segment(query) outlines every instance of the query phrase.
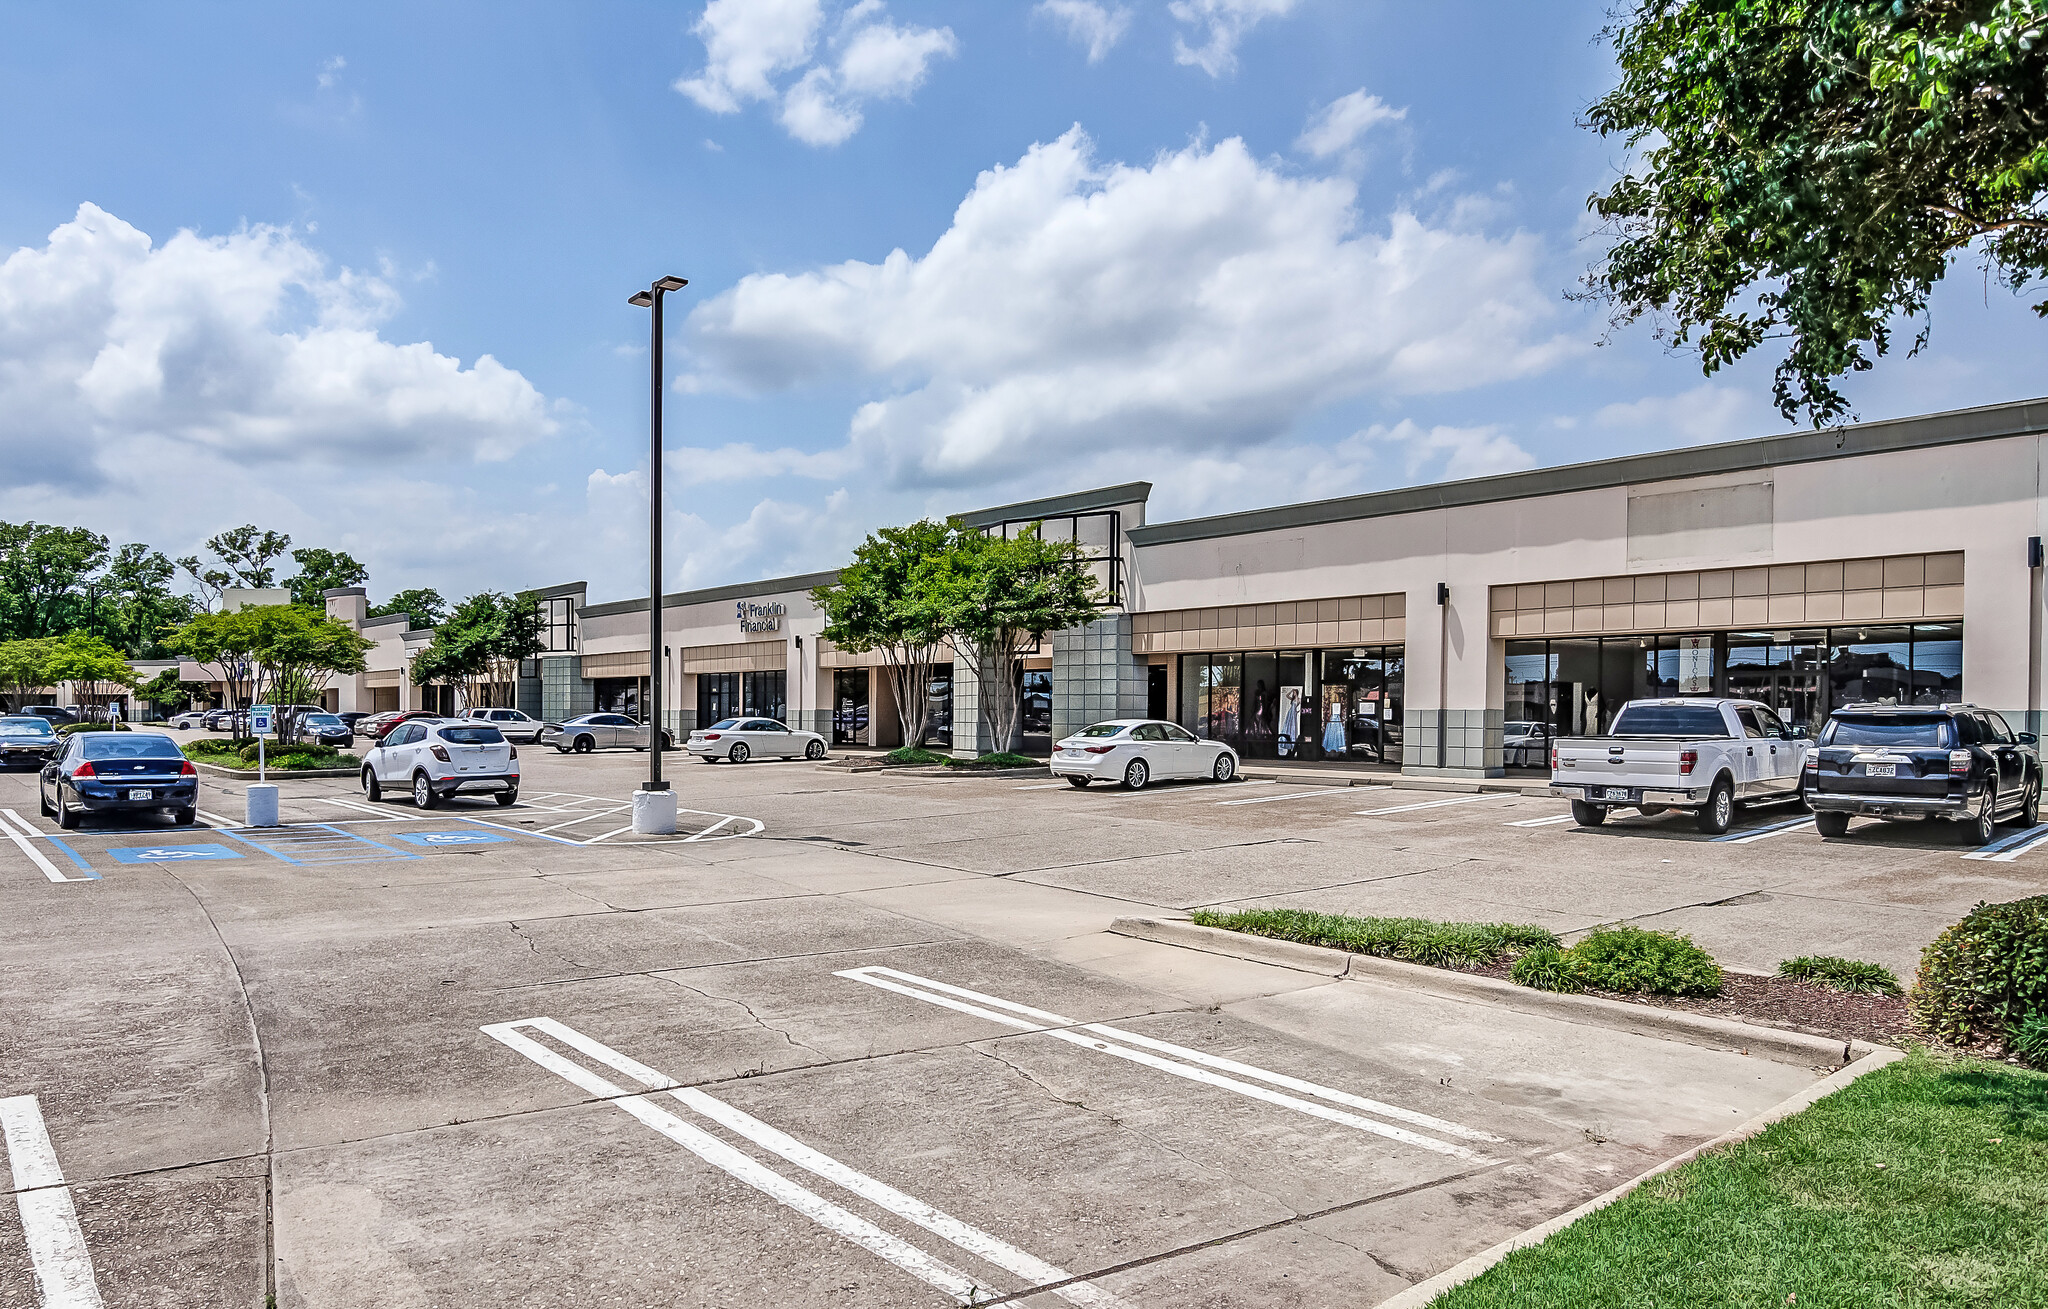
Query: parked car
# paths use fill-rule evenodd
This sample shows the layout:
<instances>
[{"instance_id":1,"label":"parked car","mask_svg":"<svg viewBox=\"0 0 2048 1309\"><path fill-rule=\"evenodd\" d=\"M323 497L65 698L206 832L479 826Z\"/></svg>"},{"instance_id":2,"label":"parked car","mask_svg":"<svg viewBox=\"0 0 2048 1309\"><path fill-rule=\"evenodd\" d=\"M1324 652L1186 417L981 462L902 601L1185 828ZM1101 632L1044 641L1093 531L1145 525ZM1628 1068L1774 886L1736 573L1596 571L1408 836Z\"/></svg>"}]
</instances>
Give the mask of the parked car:
<instances>
[{"instance_id":1,"label":"parked car","mask_svg":"<svg viewBox=\"0 0 2048 1309\"><path fill-rule=\"evenodd\" d=\"M538 742L544 724L517 709L499 708L471 708L464 716L467 721L487 721L498 728L509 741L532 744Z\"/></svg>"},{"instance_id":2,"label":"parked car","mask_svg":"<svg viewBox=\"0 0 2048 1309\"><path fill-rule=\"evenodd\" d=\"M210 711L206 709L189 709L169 717L168 726L180 730L196 730L204 727L206 719Z\"/></svg>"},{"instance_id":3,"label":"parked car","mask_svg":"<svg viewBox=\"0 0 2048 1309\"><path fill-rule=\"evenodd\" d=\"M387 786L409 794L418 808L431 809L441 801L464 792L491 794L501 807L516 803L520 776L517 751L494 726L451 719L414 719L398 724L366 753L360 777L363 792L370 801L380 801Z\"/></svg>"},{"instance_id":4,"label":"parked car","mask_svg":"<svg viewBox=\"0 0 2048 1309\"><path fill-rule=\"evenodd\" d=\"M224 707L208 711L205 716L202 725L204 730L239 733L246 728L247 718L247 710Z\"/></svg>"},{"instance_id":5,"label":"parked car","mask_svg":"<svg viewBox=\"0 0 2048 1309\"><path fill-rule=\"evenodd\" d=\"M338 715L324 712L299 715L296 731L300 739L314 741L318 744L340 748L353 744L355 737L353 730Z\"/></svg>"},{"instance_id":6,"label":"parked car","mask_svg":"<svg viewBox=\"0 0 2048 1309\"><path fill-rule=\"evenodd\" d=\"M59 739L51 723L45 718L25 714L0 717L0 767L29 762L39 767L54 758L59 746Z\"/></svg>"},{"instance_id":7,"label":"parked car","mask_svg":"<svg viewBox=\"0 0 2048 1309\"><path fill-rule=\"evenodd\" d=\"M197 770L169 736L154 732L98 732L81 732L64 743L61 753L42 768L39 779L39 804L42 814L55 817L60 828L68 830L77 827L81 815L114 812L165 811L181 825L195 821L198 786Z\"/></svg>"},{"instance_id":8,"label":"parked car","mask_svg":"<svg viewBox=\"0 0 2048 1309\"><path fill-rule=\"evenodd\" d=\"M598 712L579 716L558 724L544 724L538 738L540 744L553 746L557 751L585 753L598 749L617 748L647 749L650 741L649 727L624 714ZM663 732L663 749L675 750L673 735Z\"/></svg>"},{"instance_id":9,"label":"parked car","mask_svg":"<svg viewBox=\"0 0 2048 1309\"><path fill-rule=\"evenodd\" d=\"M721 758L738 765L755 756L798 757L821 761L826 757L826 741L821 735L801 729L792 729L778 721L766 718L730 718L692 732L684 746L685 751L710 764Z\"/></svg>"},{"instance_id":10,"label":"parked car","mask_svg":"<svg viewBox=\"0 0 2048 1309\"><path fill-rule=\"evenodd\" d=\"M1716 835L1727 831L1739 806L1766 802L1803 800L1805 761L1813 746L1801 729L1787 727L1769 706L1747 700L1688 698L1631 701L1621 706L1606 736L1557 739L1552 748L1551 793L1572 800L1572 815L1580 826L1603 824L1611 807L1633 807L1650 817L1674 808L1694 810L1700 832Z\"/></svg>"},{"instance_id":11,"label":"parked car","mask_svg":"<svg viewBox=\"0 0 2048 1309\"><path fill-rule=\"evenodd\" d=\"M366 711L342 711L338 716L354 730L361 721L374 716Z\"/></svg>"},{"instance_id":12,"label":"parked car","mask_svg":"<svg viewBox=\"0 0 2048 1309\"><path fill-rule=\"evenodd\" d=\"M382 739L392 728L405 722L424 719L438 719L442 716L422 710L399 710L380 713L362 721L357 727L357 733L373 740Z\"/></svg>"},{"instance_id":13,"label":"parked car","mask_svg":"<svg viewBox=\"0 0 2048 1309\"><path fill-rule=\"evenodd\" d=\"M1503 745L1504 761L1507 766L1540 767L1547 763L1550 741L1549 725L1540 721L1517 720L1504 723Z\"/></svg>"},{"instance_id":14,"label":"parked car","mask_svg":"<svg viewBox=\"0 0 2048 1309\"><path fill-rule=\"evenodd\" d=\"M1971 705L1909 706L1865 704L1846 707L1832 714L1806 767L1808 800L1816 813L1816 827L1825 838L1845 836L1851 816L1866 815L1889 819L1915 817L1953 821L1965 842L1981 845L1992 841L2001 815L2028 827L2038 824L2043 775L2034 734L2013 732L2001 714Z\"/></svg>"},{"instance_id":15,"label":"parked car","mask_svg":"<svg viewBox=\"0 0 2048 1309\"><path fill-rule=\"evenodd\" d=\"M46 705L42 706L28 706L18 712L23 715L43 718L54 726L59 726L76 723L82 721L81 716L68 709L55 706Z\"/></svg>"},{"instance_id":16,"label":"parked car","mask_svg":"<svg viewBox=\"0 0 2048 1309\"><path fill-rule=\"evenodd\" d=\"M1221 741L1200 739L1175 723L1156 720L1112 720L1091 725L1058 743L1050 762L1051 772L1079 789L1096 780L1120 781L1128 789L1139 790L1157 778L1209 778L1221 783L1234 779L1240 762L1236 750Z\"/></svg>"}]
</instances>

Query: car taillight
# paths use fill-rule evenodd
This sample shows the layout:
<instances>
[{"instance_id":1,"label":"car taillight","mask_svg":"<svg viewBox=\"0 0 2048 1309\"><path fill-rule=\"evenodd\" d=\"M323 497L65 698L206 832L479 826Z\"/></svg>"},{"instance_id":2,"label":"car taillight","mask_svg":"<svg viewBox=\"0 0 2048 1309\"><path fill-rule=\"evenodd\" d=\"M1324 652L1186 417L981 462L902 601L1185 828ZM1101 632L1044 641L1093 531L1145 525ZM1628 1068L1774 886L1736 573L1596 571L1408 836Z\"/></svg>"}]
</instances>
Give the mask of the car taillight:
<instances>
[{"instance_id":1,"label":"car taillight","mask_svg":"<svg viewBox=\"0 0 2048 1309\"><path fill-rule=\"evenodd\" d=\"M1949 752L1949 771L1952 776L1967 776L1971 769L1972 759L1971 751L1965 749L1956 749Z\"/></svg>"},{"instance_id":2,"label":"car taillight","mask_svg":"<svg viewBox=\"0 0 2048 1309\"><path fill-rule=\"evenodd\" d=\"M1804 769L1811 771L1818 772L1820 764L1819 756L1815 753L1809 752L1804 763Z\"/></svg>"},{"instance_id":3,"label":"car taillight","mask_svg":"<svg viewBox=\"0 0 2048 1309\"><path fill-rule=\"evenodd\" d=\"M1558 771L1558 765L1559 751L1554 745L1550 752L1550 766L1553 772Z\"/></svg>"},{"instance_id":4,"label":"car taillight","mask_svg":"<svg viewBox=\"0 0 2048 1309\"><path fill-rule=\"evenodd\" d=\"M1698 760L1698 754L1696 750L1686 749L1679 752L1679 771L1681 776L1688 776L1693 772Z\"/></svg>"},{"instance_id":5,"label":"car taillight","mask_svg":"<svg viewBox=\"0 0 2048 1309\"><path fill-rule=\"evenodd\" d=\"M516 746L508 746L508 758L514 760L518 759Z\"/></svg>"},{"instance_id":6,"label":"car taillight","mask_svg":"<svg viewBox=\"0 0 2048 1309\"><path fill-rule=\"evenodd\" d=\"M431 747L431 754L438 760L445 762L451 762L450 757L446 750L443 746L437 744Z\"/></svg>"},{"instance_id":7,"label":"car taillight","mask_svg":"<svg viewBox=\"0 0 2048 1309\"><path fill-rule=\"evenodd\" d=\"M179 771L181 776L197 777L197 770L193 763L189 760L181 761L181 766Z\"/></svg>"},{"instance_id":8,"label":"car taillight","mask_svg":"<svg viewBox=\"0 0 2048 1309\"><path fill-rule=\"evenodd\" d=\"M1088 746L1083 748L1089 753L1098 755L1108 753L1117 747L1111 745L1101 745L1097 746Z\"/></svg>"},{"instance_id":9,"label":"car taillight","mask_svg":"<svg viewBox=\"0 0 2048 1309\"><path fill-rule=\"evenodd\" d=\"M703 735L702 739L709 741L714 741L721 738L722 733L712 732Z\"/></svg>"},{"instance_id":10,"label":"car taillight","mask_svg":"<svg viewBox=\"0 0 2048 1309\"><path fill-rule=\"evenodd\" d=\"M80 763L71 776L75 778L89 778L96 777L96 771L93 764L89 761Z\"/></svg>"}]
</instances>

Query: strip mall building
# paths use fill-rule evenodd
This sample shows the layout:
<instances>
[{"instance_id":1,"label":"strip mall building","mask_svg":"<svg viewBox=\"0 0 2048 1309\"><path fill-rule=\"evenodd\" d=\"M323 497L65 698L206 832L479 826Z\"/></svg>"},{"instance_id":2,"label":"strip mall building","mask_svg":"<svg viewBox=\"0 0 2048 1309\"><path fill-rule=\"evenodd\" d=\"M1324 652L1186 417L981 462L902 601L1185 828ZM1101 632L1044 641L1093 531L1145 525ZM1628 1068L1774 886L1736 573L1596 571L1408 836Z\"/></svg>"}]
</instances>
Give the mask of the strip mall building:
<instances>
[{"instance_id":1,"label":"strip mall building","mask_svg":"<svg viewBox=\"0 0 2048 1309\"><path fill-rule=\"evenodd\" d=\"M1040 521L1047 535L1079 541L1117 606L1093 626L1054 635L1024 666L1025 727L1031 747L1107 716L1160 716L1233 744L1248 758L1339 759L1417 774L1479 777L1542 764L1547 737L1603 729L1623 702L1640 696L1739 695L1773 704L1789 720L1817 725L1832 707L1857 700L1925 703L1969 699L2041 730L2045 399L1671 451L1191 520L1149 523L1145 482L965 513L968 524L1002 532ZM663 596L665 694L678 730L741 712L781 717L843 744L896 745L888 680L871 658L832 648L808 592L834 575L821 572ZM599 708L638 713L648 671L646 599L586 605L582 583L542 590L551 650L521 670L519 706L551 720ZM391 623L365 676L343 680L333 694L341 709L421 704L426 691L404 684L403 661L426 636ZM991 748L970 665L941 666L929 689L939 741L963 755ZM335 592L329 611L361 625L361 593Z\"/></svg>"}]
</instances>

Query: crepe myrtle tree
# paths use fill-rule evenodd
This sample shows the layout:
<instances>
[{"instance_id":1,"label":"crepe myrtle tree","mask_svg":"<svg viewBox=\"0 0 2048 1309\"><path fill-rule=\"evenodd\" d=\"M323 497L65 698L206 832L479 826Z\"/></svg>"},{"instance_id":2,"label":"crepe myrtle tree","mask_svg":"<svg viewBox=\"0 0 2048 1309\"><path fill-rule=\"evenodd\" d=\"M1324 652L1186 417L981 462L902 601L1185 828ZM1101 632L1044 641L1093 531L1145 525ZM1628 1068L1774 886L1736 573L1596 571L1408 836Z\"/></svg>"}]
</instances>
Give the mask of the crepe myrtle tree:
<instances>
[{"instance_id":1,"label":"crepe myrtle tree","mask_svg":"<svg viewBox=\"0 0 2048 1309\"><path fill-rule=\"evenodd\" d=\"M486 591L463 600L435 627L433 641L413 659L409 674L415 685L449 684L461 687L465 708L488 705L494 686L515 682L519 663L542 653L547 647L536 595L528 591L512 596Z\"/></svg>"},{"instance_id":2,"label":"crepe myrtle tree","mask_svg":"<svg viewBox=\"0 0 2048 1309\"><path fill-rule=\"evenodd\" d=\"M232 612L204 612L171 633L165 643L172 651L213 671L227 691L229 707L240 709L288 691L298 703L320 695L332 674L359 674L366 668L365 654L373 645L346 624L298 605L249 606Z\"/></svg>"},{"instance_id":3,"label":"crepe myrtle tree","mask_svg":"<svg viewBox=\"0 0 2048 1309\"><path fill-rule=\"evenodd\" d=\"M21 638L0 642L0 695L5 697L0 702L17 709L25 705L36 692L49 685L45 670L48 654L52 641L47 638Z\"/></svg>"},{"instance_id":4,"label":"crepe myrtle tree","mask_svg":"<svg viewBox=\"0 0 2048 1309\"><path fill-rule=\"evenodd\" d=\"M1039 523L1033 523L1009 537L956 527L949 549L932 570L932 585L957 649L973 659L978 679L978 702L996 751L1011 751L1018 746L1020 672L1023 657L1051 633L1084 625L1102 616L1109 599L1088 567L1079 544L1042 539Z\"/></svg>"},{"instance_id":5,"label":"crepe myrtle tree","mask_svg":"<svg viewBox=\"0 0 2048 1309\"><path fill-rule=\"evenodd\" d=\"M878 529L860 545L834 582L813 589L810 598L826 619L821 635L842 650L880 654L893 693L904 745L922 746L929 729L928 689L933 666L950 633L945 607L937 583L937 567L959 536L955 526L926 518L907 526Z\"/></svg>"},{"instance_id":6,"label":"crepe myrtle tree","mask_svg":"<svg viewBox=\"0 0 2048 1309\"><path fill-rule=\"evenodd\" d=\"M1785 341L1774 384L1775 403L1789 421L1804 413L1818 427L1848 414L1833 380L1869 368L1890 349L1899 319L1919 320L1911 352L1927 342L1929 295L1955 260L1974 252L1991 279L2017 291L2048 272L2048 0L1628 0L1609 31L1618 57L1620 82L1586 111L1584 125L1624 143L1635 156L1610 188L1588 202L1609 227L1610 249L1586 277L1586 295L1609 303L1616 326L1649 316L1670 345L1696 350L1708 375L1769 341ZM2032 308L2048 317L2048 298Z\"/></svg>"},{"instance_id":7,"label":"crepe myrtle tree","mask_svg":"<svg viewBox=\"0 0 2048 1309\"><path fill-rule=\"evenodd\" d=\"M71 682L76 688L82 704L95 712L100 710L122 690L135 687L139 680L123 654L99 636L74 631L51 641L45 654L42 671L48 683Z\"/></svg>"}]
</instances>

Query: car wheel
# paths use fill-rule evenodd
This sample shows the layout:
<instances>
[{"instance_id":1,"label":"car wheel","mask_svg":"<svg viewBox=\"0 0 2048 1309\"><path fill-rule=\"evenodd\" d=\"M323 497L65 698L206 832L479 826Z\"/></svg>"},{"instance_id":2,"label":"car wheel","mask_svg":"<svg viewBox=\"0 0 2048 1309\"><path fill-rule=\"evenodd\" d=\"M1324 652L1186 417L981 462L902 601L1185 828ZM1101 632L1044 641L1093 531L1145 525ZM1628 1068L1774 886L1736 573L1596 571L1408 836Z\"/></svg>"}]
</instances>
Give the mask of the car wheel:
<instances>
[{"instance_id":1,"label":"car wheel","mask_svg":"<svg viewBox=\"0 0 2048 1309\"><path fill-rule=\"evenodd\" d=\"M1125 788L1133 791L1142 790L1149 782L1149 768L1143 759L1132 759L1124 771L1122 783Z\"/></svg>"},{"instance_id":2,"label":"car wheel","mask_svg":"<svg viewBox=\"0 0 2048 1309\"><path fill-rule=\"evenodd\" d=\"M1795 812L1812 812L1811 805L1808 799L1805 774L1802 770L1801 778L1792 801L1792 807Z\"/></svg>"},{"instance_id":3,"label":"car wheel","mask_svg":"<svg viewBox=\"0 0 2048 1309\"><path fill-rule=\"evenodd\" d=\"M1212 779L1217 782L1230 782L1235 776L1237 768L1235 757L1229 751L1219 752L1212 769Z\"/></svg>"},{"instance_id":4,"label":"car wheel","mask_svg":"<svg viewBox=\"0 0 2048 1309\"><path fill-rule=\"evenodd\" d=\"M38 790L38 805L40 814L45 817L53 817L55 812L48 799L44 794L39 779Z\"/></svg>"},{"instance_id":5,"label":"car wheel","mask_svg":"<svg viewBox=\"0 0 2048 1309\"><path fill-rule=\"evenodd\" d=\"M497 793L494 798L499 807L509 807L517 803L518 793L516 788Z\"/></svg>"},{"instance_id":6,"label":"car wheel","mask_svg":"<svg viewBox=\"0 0 2048 1309\"><path fill-rule=\"evenodd\" d=\"M670 752L677 749L674 736L670 733L664 731L662 735L662 748L664 752Z\"/></svg>"},{"instance_id":7,"label":"car wheel","mask_svg":"<svg viewBox=\"0 0 2048 1309\"><path fill-rule=\"evenodd\" d=\"M1697 824L1699 831L1709 836L1725 834L1732 825L1734 813L1733 787L1725 778L1716 782L1705 805L1698 811Z\"/></svg>"},{"instance_id":8,"label":"car wheel","mask_svg":"<svg viewBox=\"0 0 2048 1309\"><path fill-rule=\"evenodd\" d=\"M194 824L197 816L196 807L186 807L172 811L174 823L180 826L190 826Z\"/></svg>"},{"instance_id":9,"label":"car wheel","mask_svg":"<svg viewBox=\"0 0 2048 1309\"><path fill-rule=\"evenodd\" d=\"M804 751L804 759L815 761L825 759L826 749L824 742L820 739L814 739L807 744Z\"/></svg>"},{"instance_id":10,"label":"car wheel","mask_svg":"<svg viewBox=\"0 0 2048 1309\"><path fill-rule=\"evenodd\" d=\"M1996 837L1995 783L1988 783L1982 793L1982 799L1975 812L1968 815L1958 824L1963 841L1967 844L1981 846L1990 844Z\"/></svg>"},{"instance_id":11,"label":"car wheel","mask_svg":"<svg viewBox=\"0 0 2048 1309\"><path fill-rule=\"evenodd\" d=\"M589 753L594 751L595 747L594 738L588 735L577 737L574 743L574 750L578 753Z\"/></svg>"},{"instance_id":12,"label":"car wheel","mask_svg":"<svg viewBox=\"0 0 2048 1309\"><path fill-rule=\"evenodd\" d=\"M2024 792L2019 822L2026 827L2039 825L2040 815L2041 783L2038 776L2029 781Z\"/></svg>"},{"instance_id":13,"label":"car wheel","mask_svg":"<svg viewBox=\"0 0 2048 1309\"><path fill-rule=\"evenodd\" d=\"M1591 827L1603 825L1607 817L1607 811L1605 807L1574 799L1571 803L1571 815L1578 826Z\"/></svg>"},{"instance_id":14,"label":"car wheel","mask_svg":"<svg viewBox=\"0 0 2048 1309\"><path fill-rule=\"evenodd\" d=\"M78 826L79 818L77 813L70 808L66 802L60 785L57 792L56 805L56 819L59 827L64 830L74 830Z\"/></svg>"},{"instance_id":15,"label":"car wheel","mask_svg":"<svg viewBox=\"0 0 2048 1309\"><path fill-rule=\"evenodd\" d=\"M1816 814L1814 821L1817 832L1824 838L1840 838L1846 836L1850 822L1850 815L1842 812L1822 812Z\"/></svg>"},{"instance_id":16,"label":"car wheel","mask_svg":"<svg viewBox=\"0 0 2048 1309\"><path fill-rule=\"evenodd\" d=\"M413 801L416 807L422 810L432 809L436 806L438 799L430 780L424 772L415 774L412 787Z\"/></svg>"},{"instance_id":17,"label":"car wheel","mask_svg":"<svg viewBox=\"0 0 2048 1309\"><path fill-rule=\"evenodd\" d=\"M558 753L569 753L569 747L558 744L554 747Z\"/></svg>"},{"instance_id":18,"label":"car wheel","mask_svg":"<svg viewBox=\"0 0 2048 1309\"><path fill-rule=\"evenodd\" d=\"M371 802L379 802L382 798L382 788L372 769L366 766L362 771L361 778L361 786L366 799Z\"/></svg>"},{"instance_id":19,"label":"car wheel","mask_svg":"<svg viewBox=\"0 0 2048 1309\"><path fill-rule=\"evenodd\" d=\"M1087 777L1072 775L1068 775L1065 780L1073 787L1077 789L1083 789L1087 787L1092 779Z\"/></svg>"},{"instance_id":20,"label":"car wheel","mask_svg":"<svg viewBox=\"0 0 2048 1309\"><path fill-rule=\"evenodd\" d=\"M728 758L731 763L742 764L750 758L750 750L744 742L735 742L729 749Z\"/></svg>"}]
</instances>

